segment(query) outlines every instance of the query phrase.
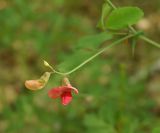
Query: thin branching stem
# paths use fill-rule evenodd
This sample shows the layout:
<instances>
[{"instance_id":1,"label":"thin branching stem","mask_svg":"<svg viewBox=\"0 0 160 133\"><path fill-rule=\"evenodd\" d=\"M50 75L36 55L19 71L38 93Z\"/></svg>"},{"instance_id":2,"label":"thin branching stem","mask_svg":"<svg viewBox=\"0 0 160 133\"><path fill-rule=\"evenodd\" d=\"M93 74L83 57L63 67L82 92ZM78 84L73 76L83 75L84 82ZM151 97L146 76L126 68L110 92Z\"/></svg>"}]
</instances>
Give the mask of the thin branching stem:
<instances>
[{"instance_id":1,"label":"thin branching stem","mask_svg":"<svg viewBox=\"0 0 160 133\"><path fill-rule=\"evenodd\" d=\"M76 71L89 62L101 54L107 50L120 43L127 39L128 39L135 36L137 34L131 34L129 35L128 35L114 42L109 45L108 45L100 50L100 51L96 53L87 59L79 65L73 69L65 73L60 72L55 70L53 70L53 72L64 76L68 75Z\"/></svg>"},{"instance_id":2,"label":"thin branching stem","mask_svg":"<svg viewBox=\"0 0 160 133\"><path fill-rule=\"evenodd\" d=\"M131 33L130 35L126 35L126 36L114 42L109 45L108 45L93 55L84 61L76 67L69 71L64 73L62 72L56 71L58 70L52 69L54 68L50 66L51 69L53 73L57 73L57 74L65 76L70 74L76 71L89 62L101 54L107 50L120 43L127 39L128 39L137 35L139 33L133 28L135 27L129 26L127 27L130 29ZM145 41L151 44L152 45L157 47L160 48L160 44L159 44L156 42L148 38L143 35L139 35L140 38ZM118 8L109 0L106 0L108 3L114 10Z\"/></svg>"}]
</instances>

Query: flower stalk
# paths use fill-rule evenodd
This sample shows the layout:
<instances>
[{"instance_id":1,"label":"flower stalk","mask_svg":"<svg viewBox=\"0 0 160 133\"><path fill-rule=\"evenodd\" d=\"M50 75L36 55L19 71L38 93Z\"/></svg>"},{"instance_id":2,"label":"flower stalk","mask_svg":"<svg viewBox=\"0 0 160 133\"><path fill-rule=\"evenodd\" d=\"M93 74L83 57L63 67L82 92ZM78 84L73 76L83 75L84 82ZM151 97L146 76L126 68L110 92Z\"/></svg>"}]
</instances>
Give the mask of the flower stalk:
<instances>
[{"instance_id":1,"label":"flower stalk","mask_svg":"<svg viewBox=\"0 0 160 133\"><path fill-rule=\"evenodd\" d=\"M137 35L137 33L135 34L131 34L119 39L120 40L117 40L109 45L108 45L100 50L100 51L96 53L84 61L76 67L69 71L64 73L62 72L56 71L56 70L52 68L53 73L60 74L58 75L66 76L71 74L79 69L89 62L91 61L98 56L107 50L111 48L116 45L117 45L125 40L133 37Z\"/></svg>"}]
</instances>

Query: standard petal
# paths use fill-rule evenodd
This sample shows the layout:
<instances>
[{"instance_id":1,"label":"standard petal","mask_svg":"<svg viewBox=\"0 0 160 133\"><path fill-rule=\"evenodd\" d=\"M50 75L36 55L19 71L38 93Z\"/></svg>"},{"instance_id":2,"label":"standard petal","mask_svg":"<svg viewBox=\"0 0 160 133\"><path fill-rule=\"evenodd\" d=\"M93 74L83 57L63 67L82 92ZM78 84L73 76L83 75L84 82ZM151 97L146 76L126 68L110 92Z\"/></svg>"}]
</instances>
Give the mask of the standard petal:
<instances>
[{"instance_id":1,"label":"standard petal","mask_svg":"<svg viewBox=\"0 0 160 133\"><path fill-rule=\"evenodd\" d=\"M65 89L65 87L61 86L63 87L58 87L51 89L48 93L48 95L49 97L54 99L60 97L63 93Z\"/></svg>"},{"instance_id":2,"label":"standard petal","mask_svg":"<svg viewBox=\"0 0 160 133\"><path fill-rule=\"evenodd\" d=\"M70 103L72 99L72 96L71 91L67 91L69 92L64 92L61 96L61 101L63 105L66 105Z\"/></svg>"}]
</instances>

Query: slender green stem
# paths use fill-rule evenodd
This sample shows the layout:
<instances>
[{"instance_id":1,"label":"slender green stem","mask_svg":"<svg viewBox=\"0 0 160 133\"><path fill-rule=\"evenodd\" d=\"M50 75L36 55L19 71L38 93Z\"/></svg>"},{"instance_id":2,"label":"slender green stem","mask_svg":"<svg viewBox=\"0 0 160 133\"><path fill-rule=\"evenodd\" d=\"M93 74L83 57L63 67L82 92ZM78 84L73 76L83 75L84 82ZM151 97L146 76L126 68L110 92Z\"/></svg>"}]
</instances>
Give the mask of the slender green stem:
<instances>
[{"instance_id":1,"label":"slender green stem","mask_svg":"<svg viewBox=\"0 0 160 133\"><path fill-rule=\"evenodd\" d=\"M116 41L105 47L98 52L96 53L92 56L83 62L79 65L73 69L65 73L60 72L55 70L53 70L53 72L64 76L68 75L74 72L86 64L92 60L96 57L103 53L105 51L118 44L129 38L130 38L136 35L137 34L130 34L132 35L128 35Z\"/></svg>"},{"instance_id":2,"label":"slender green stem","mask_svg":"<svg viewBox=\"0 0 160 133\"><path fill-rule=\"evenodd\" d=\"M52 73L50 74L56 73L62 75L64 75L64 73L59 72L55 70L52 66L48 65L48 67L53 71L49 73Z\"/></svg>"},{"instance_id":3,"label":"slender green stem","mask_svg":"<svg viewBox=\"0 0 160 133\"><path fill-rule=\"evenodd\" d=\"M53 71L49 73L52 73L50 74L56 73L62 75L64 75L64 73L59 72L54 69L47 61L43 60L45 66L51 69Z\"/></svg>"},{"instance_id":4,"label":"slender green stem","mask_svg":"<svg viewBox=\"0 0 160 133\"><path fill-rule=\"evenodd\" d=\"M53 72L60 75L64 75L65 77L66 73L63 73L55 70Z\"/></svg>"},{"instance_id":5,"label":"slender green stem","mask_svg":"<svg viewBox=\"0 0 160 133\"><path fill-rule=\"evenodd\" d=\"M128 35L128 33L120 32L112 32L114 31L110 32L114 35L124 35L122 36Z\"/></svg>"},{"instance_id":6,"label":"slender green stem","mask_svg":"<svg viewBox=\"0 0 160 133\"><path fill-rule=\"evenodd\" d=\"M118 9L117 8L110 0L107 0L108 4L114 9Z\"/></svg>"},{"instance_id":7,"label":"slender green stem","mask_svg":"<svg viewBox=\"0 0 160 133\"><path fill-rule=\"evenodd\" d=\"M138 32L131 26L128 26L129 29L134 33Z\"/></svg>"},{"instance_id":8,"label":"slender green stem","mask_svg":"<svg viewBox=\"0 0 160 133\"><path fill-rule=\"evenodd\" d=\"M65 73L64 73L57 71L50 66L50 67L53 72L54 73L55 73L65 76L70 74L74 72L86 64L92 60L96 57L103 53L103 52L116 45L120 43L129 38L136 36L138 33L132 26L128 26L128 27L132 32L133 34L128 35L116 41L105 47L98 52L94 54L94 55L89 58L73 69ZM140 38L149 43L159 48L160 48L160 45L157 43L142 35L141 34ZM117 8L110 0L107 0L108 4L114 9L118 9Z\"/></svg>"},{"instance_id":9,"label":"slender green stem","mask_svg":"<svg viewBox=\"0 0 160 133\"><path fill-rule=\"evenodd\" d=\"M153 45L154 46L158 47L159 48L160 48L160 44L146 37L142 35L143 36L140 36L141 39Z\"/></svg>"}]
</instances>

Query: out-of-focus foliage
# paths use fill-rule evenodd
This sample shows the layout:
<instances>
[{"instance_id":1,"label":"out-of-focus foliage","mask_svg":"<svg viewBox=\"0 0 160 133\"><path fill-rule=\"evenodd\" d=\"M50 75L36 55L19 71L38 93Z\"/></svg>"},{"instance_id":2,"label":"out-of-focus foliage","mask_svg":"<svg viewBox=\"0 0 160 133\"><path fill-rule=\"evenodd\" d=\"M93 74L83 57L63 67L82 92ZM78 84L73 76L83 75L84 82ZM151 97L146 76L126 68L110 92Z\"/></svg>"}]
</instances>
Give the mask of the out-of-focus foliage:
<instances>
[{"instance_id":1,"label":"out-of-focus foliage","mask_svg":"<svg viewBox=\"0 0 160 133\"><path fill-rule=\"evenodd\" d=\"M70 70L99 49L102 45L96 45L104 39L105 33L96 40L92 42L92 37L97 38L96 34L100 31L96 27L97 23L101 17L101 12L102 0L34 0L0 0L0 23L1 27L0 34L0 133L83 133L81 132L90 133L159 133L160 121L159 117L160 111L160 75L159 50L152 47L139 41L136 46L134 58L132 55L132 47L128 41L112 49L98 57L77 71L69 77L73 85L79 89L79 94L74 96L72 103L67 106L62 106L59 100L53 100L48 98L47 93L50 88L57 86L61 84L61 77L57 75L53 75L44 89L36 92L31 92L24 87L24 81L28 79L38 79L44 72L49 70L43 67L43 59L47 60L53 67L63 71ZM160 42L159 36L160 36L159 14L160 4L158 0L148 0L144 1L136 0L125 0L121 1L115 0L116 5L132 5L140 7L145 11L145 18L140 21L137 26L140 30L144 30L148 36ZM91 41L96 47L91 47ZM83 47L87 45L87 40L90 47ZM101 44L108 45L109 42Z\"/></svg>"}]
</instances>

